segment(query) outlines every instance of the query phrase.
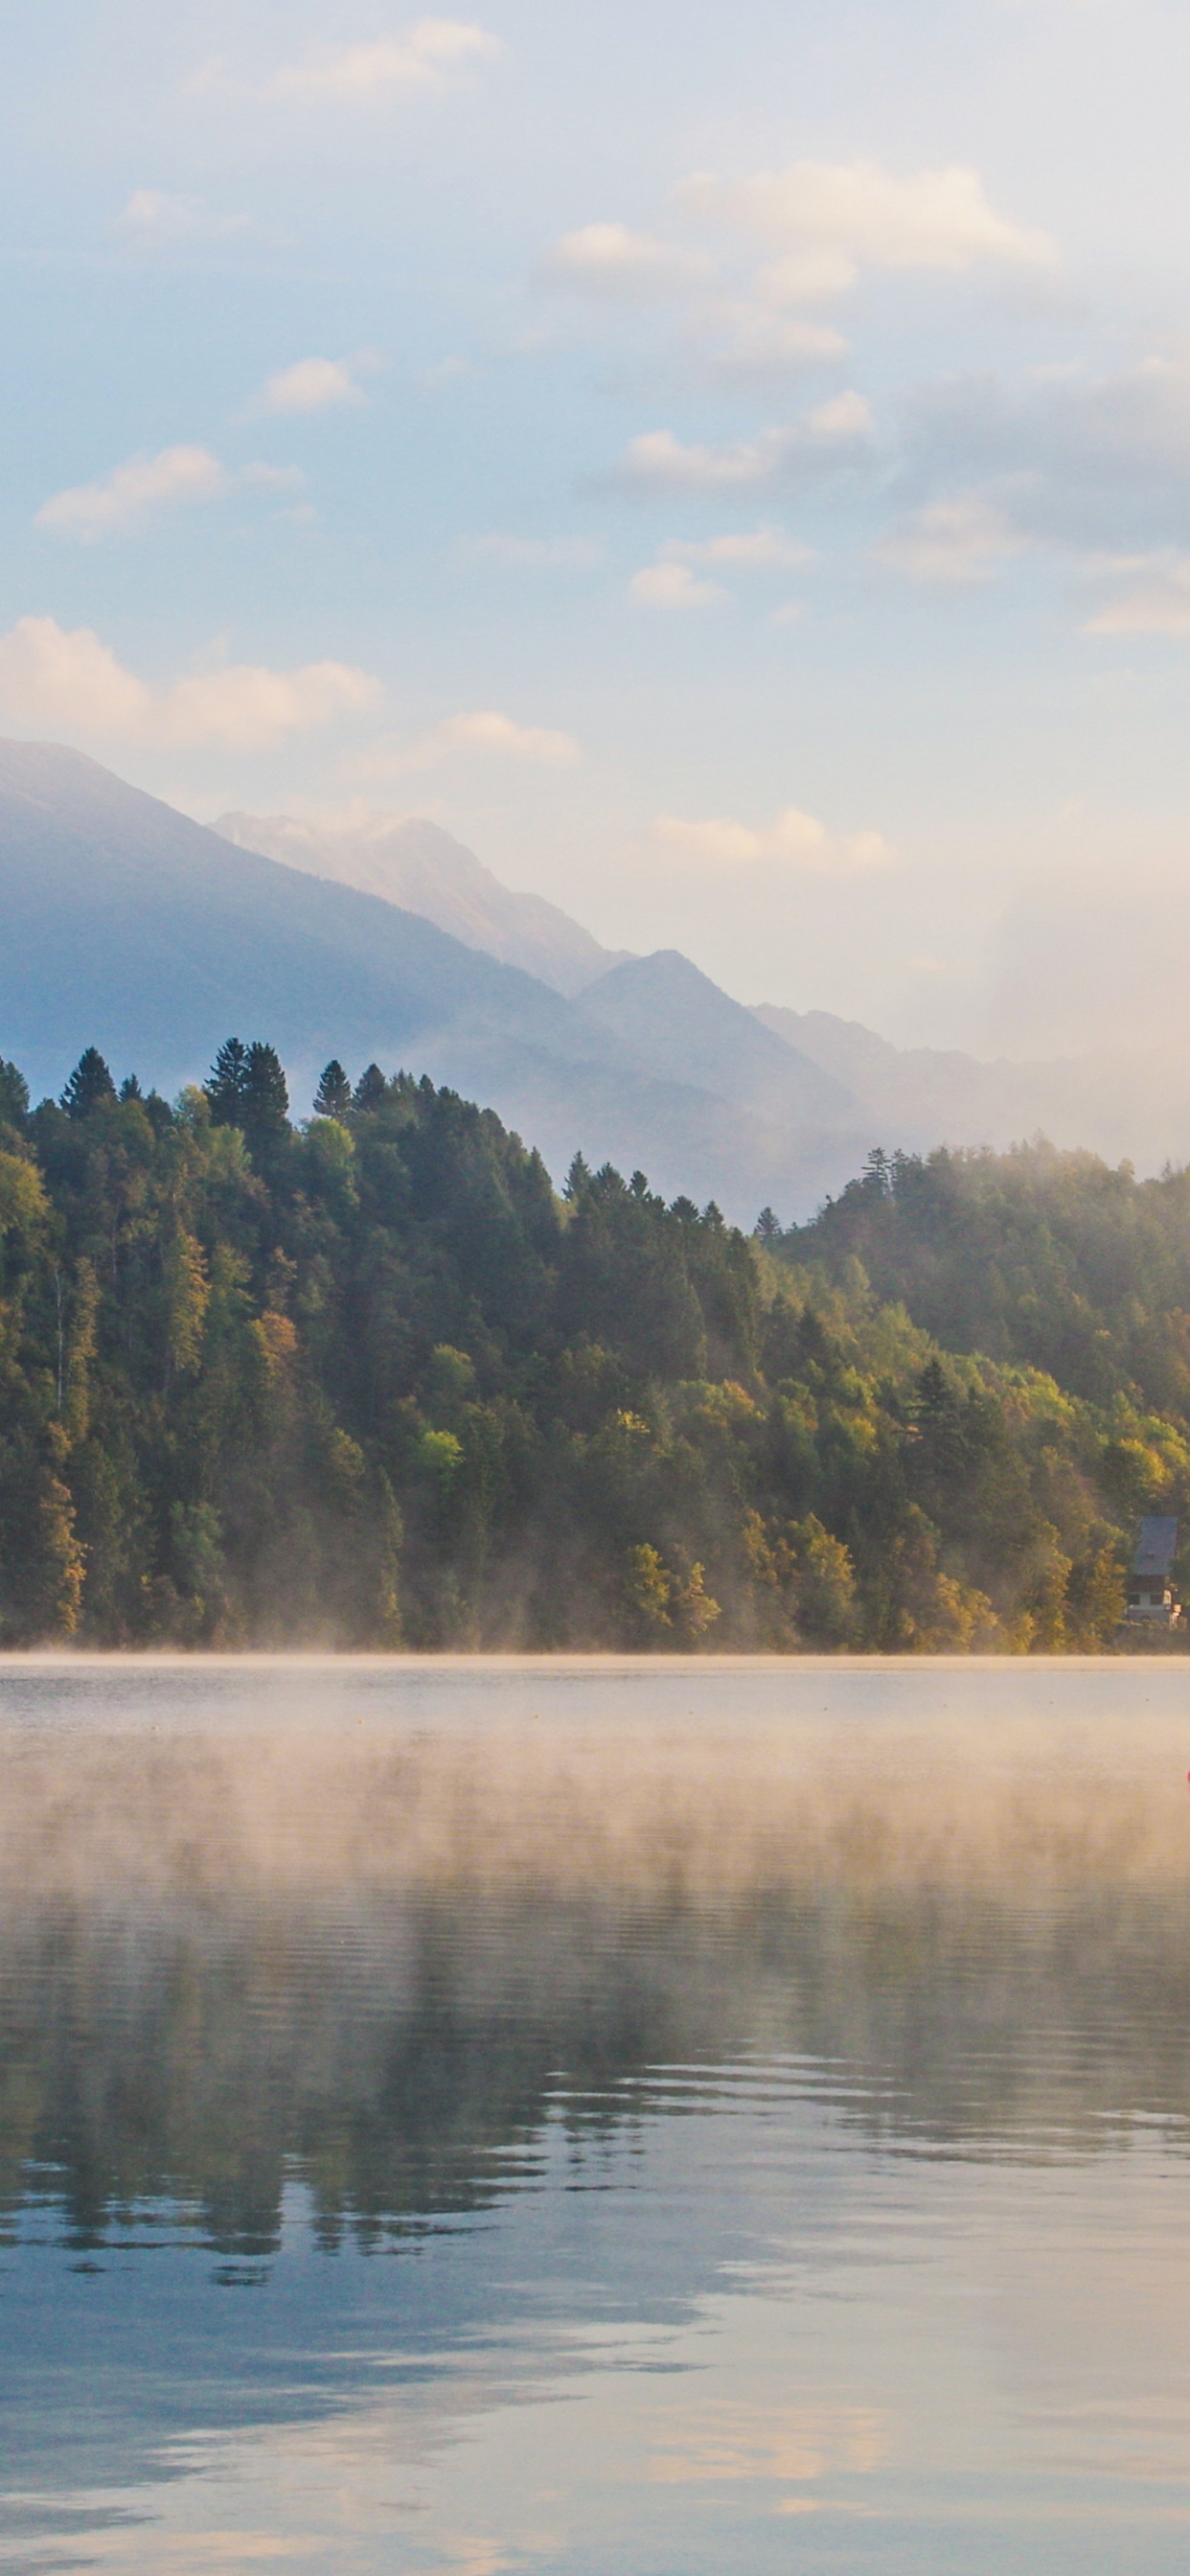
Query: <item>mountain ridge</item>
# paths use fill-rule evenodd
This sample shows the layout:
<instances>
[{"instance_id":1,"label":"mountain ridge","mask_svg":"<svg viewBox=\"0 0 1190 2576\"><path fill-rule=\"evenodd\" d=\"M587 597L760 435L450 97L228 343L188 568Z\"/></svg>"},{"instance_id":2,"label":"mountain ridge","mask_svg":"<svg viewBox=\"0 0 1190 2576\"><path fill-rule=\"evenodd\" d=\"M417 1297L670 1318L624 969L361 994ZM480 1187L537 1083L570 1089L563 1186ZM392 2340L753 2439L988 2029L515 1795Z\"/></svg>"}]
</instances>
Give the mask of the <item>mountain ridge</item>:
<instances>
[{"instance_id":1,"label":"mountain ridge","mask_svg":"<svg viewBox=\"0 0 1190 2576\"><path fill-rule=\"evenodd\" d=\"M646 1173L666 1194L715 1198L728 1214L750 1223L766 1198L805 1209L853 1168L859 1139L838 1140L825 1121L785 1129L719 1097L709 1088L650 1075L599 1020L520 968L499 962L390 902L246 851L79 754L55 745L0 742L0 1052L17 1061L35 1089L56 1090L86 1043L97 1045L119 1073L135 1069L169 1090L202 1077L225 1036L269 1037L285 1063L296 1100L309 1099L327 1058L403 1066L487 1102L563 1176L574 1153Z\"/></svg>"},{"instance_id":2,"label":"mountain ridge","mask_svg":"<svg viewBox=\"0 0 1190 2576\"><path fill-rule=\"evenodd\" d=\"M542 896L509 890L473 852L429 818L374 815L354 824L318 825L288 815L261 816L229 811L213 826L221 837L282 864L366 891L429 920L471 947L518 966L572 999L629 952L608 950L566 912Z\"/></svg>"}]
</instances>

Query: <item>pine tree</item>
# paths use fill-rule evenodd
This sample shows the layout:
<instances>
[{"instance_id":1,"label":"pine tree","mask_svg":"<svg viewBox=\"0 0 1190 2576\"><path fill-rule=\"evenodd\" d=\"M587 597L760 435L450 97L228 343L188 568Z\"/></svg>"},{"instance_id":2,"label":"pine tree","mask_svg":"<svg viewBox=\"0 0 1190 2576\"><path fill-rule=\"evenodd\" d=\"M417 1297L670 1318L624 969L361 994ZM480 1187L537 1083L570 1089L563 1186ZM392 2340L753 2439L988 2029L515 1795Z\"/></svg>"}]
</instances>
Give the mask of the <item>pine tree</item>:
<instances>
[{"instance_id":1,"label":"pine tree","mask_svg":"<svg viewBox=\"0 0 1190 2576\"><path fill-rule=\"evenodd\" d=\"M84 1120L100 1103L116 1101L116 1091L108 1065L94 1046L85 1050L69 1079L61 1096L61 1106L72 1120Z\"/></svg>"},{"instance_id":2,"label":"pine tree","mask_svg":"<svg viewBox=\"0 0 1190 2576\"><path fill-rule=\"evenodd\" d=\"M247 1050L238 1038L229 1038L218 1050L212 1071L205 1086L213 1123L242 1126L246 1084L246 1068Z\"/></svg>"},{"instance_id":3,"label":"pine tree","mask_svg":"<svg viewBox=\"0 0 1190 2576\"><path fill-rule=\"evenodd\" d=\"M28 1085L15 1063L0 1059L0 1123L20 1129L28 1115L30 1103Z\"/></svg>"},{"instance_id":4,"label":"pine tree","mask_svg":"<svg viewBox=\"0 0 1190 2576\"><path fill-rule=\"evenodd\" d=\"M279 1058L271 1045L258 1040L249 1044L244 1061L243 1128L250 1147L256 1150L278 1144L288 1133L289 1100L286 1080Z\"/></svg>"},{"instance_id":5,"label":"pine tree","mask_svg":"<svg viewBox=\"0 0 1190 2576\"><path fill-rule=\"evenodd\" d=\"M366 1112L376 1109L384 1099L387 1087L384 1076L374 1061L366 1069L356 1086L352 1104L356 1111Z\"/></svg>"},{"instance_id":6,"label":"pine tree","mask_svg":"<svg viewBox=\"0 0 1190 2576\"><path fill-rule=\"evenodd\" d=\"M258 1152L281 1142L288 1132L288 1092L284 1073L274 1047L258 1039L247 1046L234 1037L219 1048L211 1074L205 1087L214 1125L235 1125L243 1131L251 1149Z\"/></svg>"},{"instance_id":7,"label":"pine tree","mask_svg":"<svg viewBox=\"0 0 1190 2576\"><path fill-rule=\"evenodd\" d=\"M120 1086L119 1097L122 1103L141 1100L143 1096L139 1080L134 1072L125 1077Z\"/></svg>"},{"instance_id":8,"label":"pine tree","mask_svg":"<svg viewBox=\"0 0 1190 2576\"><path fill-rule=\"evenodd\" d=\"M314 1099L314 1111L317 1116L342 1121L349 1112L352 1101L351 1085L338 1059L332 1059L324 1069Z\"/></svg>"}]
</instances>

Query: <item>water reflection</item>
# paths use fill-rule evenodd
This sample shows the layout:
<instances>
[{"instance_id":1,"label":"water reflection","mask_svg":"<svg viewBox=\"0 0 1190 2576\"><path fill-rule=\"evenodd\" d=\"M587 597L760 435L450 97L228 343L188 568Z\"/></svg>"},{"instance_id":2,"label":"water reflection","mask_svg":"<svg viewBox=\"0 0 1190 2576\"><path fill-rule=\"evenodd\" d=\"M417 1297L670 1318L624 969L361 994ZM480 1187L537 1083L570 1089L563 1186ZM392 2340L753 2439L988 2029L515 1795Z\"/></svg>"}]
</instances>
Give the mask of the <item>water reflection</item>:
<instances>
[{"instance_id":1,"label":"water reflection","mask_svg":"<svg viewBox=\"0 0 1190 2576\"><path fill-rule=\"evenodd\" d=\"M272 2555L311 2569L833 2567L1132 2568L1140 2513L1147 2569L1184 2564L1190 2497L1186 2117L1190 2104L1190 1716L1178 1667L864 1668L12 1667L0 1682L0 2194L9 2247L0 2269L7 2566L240 2567Z\"/></svg>"}]
</instances>

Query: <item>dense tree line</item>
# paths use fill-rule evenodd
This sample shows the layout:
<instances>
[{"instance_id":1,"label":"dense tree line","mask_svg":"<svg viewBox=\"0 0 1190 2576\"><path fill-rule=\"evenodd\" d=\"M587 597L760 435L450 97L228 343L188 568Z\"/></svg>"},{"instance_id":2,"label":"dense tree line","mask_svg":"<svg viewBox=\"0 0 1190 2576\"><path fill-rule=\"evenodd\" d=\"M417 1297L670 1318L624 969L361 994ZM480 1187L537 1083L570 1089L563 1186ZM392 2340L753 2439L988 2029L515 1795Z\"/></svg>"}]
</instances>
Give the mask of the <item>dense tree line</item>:
<instances>
[{"instance_id":1,"label":"dense tree line","mask_svg":"<svg viewBox=\"0 0 1190 2576\"><path fill-rule=\"evenodd\" d=\"M295 1129L275 1051L229 1040L205 1084L169 1103L85 1053L59 1101L32 1106L17 1068L0 1066L0 1642L367 1645L1051 1650L1113 1643L1122 1607L1121 1566L1138 1509L1190 1510L1190 1181L1140 1185L1084 1157L882 1159L811 1227L783 1235L767 1215L752 1240L707 1210L576 1160L559 1200L541 1161L489 1113L410 1075L326 1068L312 1119Z\"/></svg>"}]
</instances>

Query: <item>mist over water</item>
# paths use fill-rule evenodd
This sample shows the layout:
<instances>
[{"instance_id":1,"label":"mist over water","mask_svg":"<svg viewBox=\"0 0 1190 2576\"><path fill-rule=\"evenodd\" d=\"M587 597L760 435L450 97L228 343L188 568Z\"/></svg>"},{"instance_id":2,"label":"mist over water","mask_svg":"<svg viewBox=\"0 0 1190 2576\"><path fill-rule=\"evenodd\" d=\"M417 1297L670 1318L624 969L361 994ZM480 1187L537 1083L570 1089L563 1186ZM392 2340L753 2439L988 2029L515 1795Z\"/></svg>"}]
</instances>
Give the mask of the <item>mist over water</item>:
<instances>
[{"instance_id":1,"label":"mist over water","mask_svg":"<svg viewBox=\"0 0 1190 2576\"><path fill-rule=\"evenodd\" d=\"M1190 1710L1178 1665L972 1663L28 1662L0 1669L0 2564L10 2567L407 2569L987 2569L1183 2567L1189 2516Z\"/></svg>"}]
</instances>

